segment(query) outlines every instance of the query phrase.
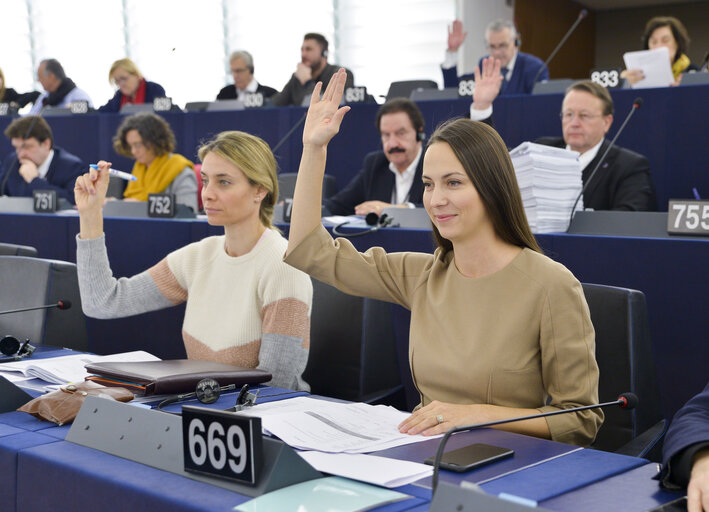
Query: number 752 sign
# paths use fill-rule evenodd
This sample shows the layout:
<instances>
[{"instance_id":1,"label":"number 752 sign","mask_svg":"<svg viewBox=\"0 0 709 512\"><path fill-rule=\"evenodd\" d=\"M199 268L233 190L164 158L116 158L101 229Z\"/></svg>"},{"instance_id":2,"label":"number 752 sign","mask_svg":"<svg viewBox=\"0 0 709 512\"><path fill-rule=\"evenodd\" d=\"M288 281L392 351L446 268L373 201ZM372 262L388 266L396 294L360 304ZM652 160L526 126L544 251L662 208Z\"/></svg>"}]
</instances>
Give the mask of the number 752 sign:
<instances>
[{"instance_id":1,"label":"number 752 sign","mask_svg":"<svg viewBox=\"0 0 709 512\"><path fill-rule=\"evenodd\" d=\"M682 234L709 235L709 200L670 200L668 208L668 221L667 230L669 234Z\"/></svg>"}]
</instances>

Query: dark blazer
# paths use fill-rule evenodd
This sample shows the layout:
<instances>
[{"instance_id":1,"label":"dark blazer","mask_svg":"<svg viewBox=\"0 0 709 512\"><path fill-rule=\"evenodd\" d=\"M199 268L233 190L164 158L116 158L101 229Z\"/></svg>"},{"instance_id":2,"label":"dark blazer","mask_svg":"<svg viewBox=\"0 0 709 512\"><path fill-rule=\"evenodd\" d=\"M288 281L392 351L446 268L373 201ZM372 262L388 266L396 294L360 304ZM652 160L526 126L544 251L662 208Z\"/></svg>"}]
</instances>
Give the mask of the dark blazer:
<instances>
[{"instance_id":1,"label":"dark blazer","mask_svg":"<svg viewBox=\"0 0 709 512\"><path fill-rule=\"evenodd\" d=\"M549 80L549 74L548 69L544 64L544 62L535 56L522 52L518 52L517 57L510 81L503 80L501 87L500 95L525 94L531 94L534 84L534 79L538 71L543 67L543 70L537 79L537 81ZM453 87L457 88L460 80L470 80L474 79L474 74L468 74L457 77L457 66L447 69L442 69L444 80L444 87L448 88ZM482 57L478 63L479 69L482 69Z\"/></svg>"},{"instance_id":2,"label":"dark blazer","mask_svg":"<svg viewBox=\"0 0 709 512\"><path fill-rule=\"evenodd\" d=\"M657 204L654 186L651 175L649 161L644 156L629 150L614 145L584 193L584 207L598 210L657 211ZM585 187L589 175L596 166L610 143L605 138L595 158L582 170L582 181ZM543 137L534 142L565 149L566 145L562 138L554 137Z\"/></svg>"},{"instance_id":3,"label":"dark blazer","mask_svg":"<svg viewBox=\"0 0 709 512\"><path fill-rule=\"evenodd\" d=\"M146 90L144 103L152 103L155 98L163 97L167 96L164 89L161 85L146 80ZM100 112L116 113L120 111L123 94L118 89L113 98L104 105L98 108L99 113Z\"/></svg>"},{"instance_id":4,"label":"dark blazer","mask_svg":"<svg viewBox=\"0 0 709 512\"><path fill-rule=\"evenodd\" d=\"M666 434L663 447L663 467L661 477L663 484L687 485L691 471L692 460L695 453L701 449L709 448L709 383L703 391L688 401L675 415Z\"/></svg>"},{"instance_id":5,"label":"dark blazer","mask_svg":"<svg viewBox=\"0 0 709 512\"><path fill-rule=\"evenodd\" d=\"M16 103L20 109L29 103L34 103L39 96L41 92L35 91L24 93L20 93L16 92L13 88L6 88L4 94L0 99L0 103Z\"/></svg>"},{"instance_id":6,"label":"dark blazer","mask_svg":"<svg viewBox=\"0 0 709 512\"><path fill-rule=\"evenodd\" d=\"M395 176L389 168L389 162L382 151L369 153L365 158L363 169L350 181L348 185L336 194L322 202L332 215L353 215L355 206L363 202L371 200L377 200L390 203L396 183ZM422 204L423 198L422 168L424 159L422 154L415 172L414 179L410 189L408 201L417 205Z\"/></svg>"},{"instance_id":7,"label":"dark blazer","mask_svg":"<svg viewBox=\"0 0 709 512\"><path fill-rule=\"evenodd\" d=\"M217 100L221 100L236 99L238 97L235 85L231 84L232 85L228 85L221 89L216 98ZM263 85L259 83L256 92L262 94L264 98L269 98L274 95L278 92L276 89Z\"/></svg>"},{"instance_id":8,"label":"dark blazer","mask_svg":"<svg viewBox=\"0 0 709 512\"><path fill-rule=\"evenodd\" d=\"M77 177L88 171L88 167L76 156L57 146L54 146L54 155L45 178L36 178L28 184L18 172L20 164L14 152L4 159L0 176L0 183L5 183L4 191L6 195L21 197L31 197L34 190L57 190L57 197L63 197L74 205L74 186ZM9 169L10 174L5 176Z\"/></svg>"}]
</instances>

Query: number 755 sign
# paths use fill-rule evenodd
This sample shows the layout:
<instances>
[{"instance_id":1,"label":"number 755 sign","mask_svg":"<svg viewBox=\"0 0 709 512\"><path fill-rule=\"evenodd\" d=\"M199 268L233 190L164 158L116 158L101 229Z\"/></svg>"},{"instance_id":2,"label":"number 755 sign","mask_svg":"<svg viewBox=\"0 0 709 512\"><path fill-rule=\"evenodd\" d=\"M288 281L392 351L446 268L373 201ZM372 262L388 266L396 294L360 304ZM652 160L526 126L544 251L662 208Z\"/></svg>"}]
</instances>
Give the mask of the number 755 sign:
<instances>
[{"instance_id":1,"label":"number 755 sign","mask_svg":"<svg viewBox=\"0 0 709 512\"><path fill-rule=\"evenodd\" d=\"M668 208L668 222L667 229L669 234L684 234L709 235L709 201L705 200L670 200Z\"/></svg>"}]
</instances>

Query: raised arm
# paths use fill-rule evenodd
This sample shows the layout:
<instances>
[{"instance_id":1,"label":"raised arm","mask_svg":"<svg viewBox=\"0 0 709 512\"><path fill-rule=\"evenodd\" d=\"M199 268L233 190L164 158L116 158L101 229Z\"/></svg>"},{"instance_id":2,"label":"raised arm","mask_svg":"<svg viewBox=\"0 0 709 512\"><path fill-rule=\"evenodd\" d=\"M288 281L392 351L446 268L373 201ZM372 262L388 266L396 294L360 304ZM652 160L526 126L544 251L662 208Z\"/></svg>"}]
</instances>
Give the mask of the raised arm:
<instances>
[{"instance_id":1,"label":"raised arm","mask_svg":"<svg viewBox=\"0 0 709 512\"><path fill-rule=\"evenodd\" d=\"M337 134L344 115L349 111L349 106L339 107L347 77L345 70L341 68L331 79L321 99L320 97L321 81L316 85L312 93L303 133L303 151L294 194L288 249L288 253L321 223L322 184L326 161L328 143Z\"/></svg>"},{"instance_id":2,"label":"raised arm","mask_svg":"<svg viewBox=\"0 0 709 512\"><path fill-rule=\"evenodd\" d=\"M103 233L103 216L102 209L105 200L109 182L109 173L108 171L111 166L111 162L101 161L98 164L99 170L92 169L88 172L78 177L75 183L74 190L75 201L80 218L80 238L84 240L99 238Z\"/></svg>"}]
</instances>

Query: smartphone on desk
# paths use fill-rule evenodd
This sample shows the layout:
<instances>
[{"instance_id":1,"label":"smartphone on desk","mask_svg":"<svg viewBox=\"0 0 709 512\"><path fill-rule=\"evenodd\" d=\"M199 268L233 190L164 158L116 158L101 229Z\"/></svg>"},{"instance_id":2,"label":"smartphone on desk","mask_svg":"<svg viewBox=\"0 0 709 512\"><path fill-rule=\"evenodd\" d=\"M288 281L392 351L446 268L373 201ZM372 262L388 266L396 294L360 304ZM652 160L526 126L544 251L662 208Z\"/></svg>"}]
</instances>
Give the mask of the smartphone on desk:
<instances>
[{"instance_id":1,"label":"smartphone on desk","mask_svg":"<svg viewBox=\"0 0 709 512\"><path fill-rule=\"evenodd\" d=\"M464 472L481 466L488 463L512 456L514 451L510 449L486 444L477 443L457 449L443 453L440 466L441 468L458 472ZM435 456L424 460L425 464L433 465Z\"/></svg>"}]
</instances>

